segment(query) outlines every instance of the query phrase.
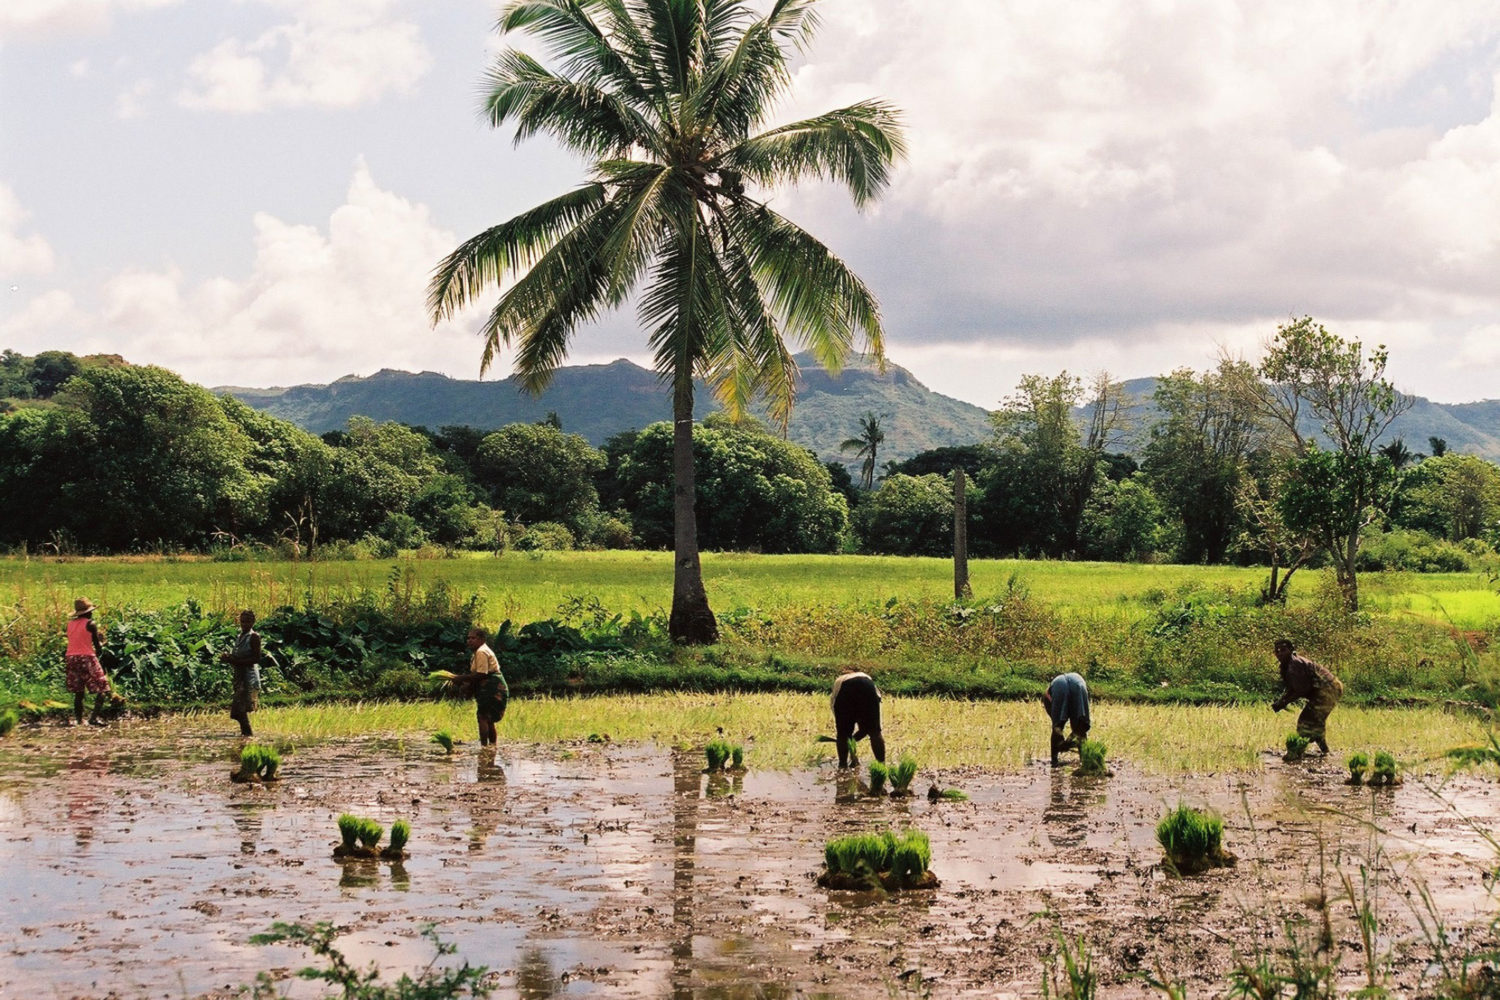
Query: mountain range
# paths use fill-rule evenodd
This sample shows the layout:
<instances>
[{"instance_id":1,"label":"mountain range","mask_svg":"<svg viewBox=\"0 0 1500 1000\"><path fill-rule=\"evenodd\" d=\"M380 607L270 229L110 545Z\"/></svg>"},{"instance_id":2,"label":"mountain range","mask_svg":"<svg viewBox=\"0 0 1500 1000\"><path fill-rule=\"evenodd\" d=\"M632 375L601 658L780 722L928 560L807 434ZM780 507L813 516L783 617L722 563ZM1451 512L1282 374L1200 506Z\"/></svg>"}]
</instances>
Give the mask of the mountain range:
<instances>
[{"instance_id":1,"label":"mountain range","mask_svg":"<svg viewBox=\"0 0 1500 1000\"><path fill-rule=\"evenodd\" d=\"M223 387L216 389L315 433L344 428L352 415L434 428L456 424L491 430L509 423L541 421L554 412L565 430L580 434L596 446L615 433L647 426L670 417L670 394L655 373L622 358L609 364L561 367L547 390L533 398L512 378L490 382L456 379L437 373L382 370L368 376L347 376L331 383L269 388ZM890 362L882 373L868 359L856 359L835 376L824 371L810 355L797 355L800 370L796 403L788 428L788 438L815 451L823 459L858 464L852 455L840 453L840 443L857 434L861 416L875 413L886 436L878 458L899 461L931 448L975 443L989 439L991 428L988 410L929 390L907 370ZM1417 396L1413 406L1391 428L1386 438L1402 438L1414 453L1428 450L1430 437L1444 438L1450 451L1500 460L1500 400L1444 405ZM1114 449L1140 456L1155 414L1150 400L1158 380L1147 378L1124 382L1125 423ZM699 384L697 417L720 409L710 392Z\"/></svg>"}]
</instances>

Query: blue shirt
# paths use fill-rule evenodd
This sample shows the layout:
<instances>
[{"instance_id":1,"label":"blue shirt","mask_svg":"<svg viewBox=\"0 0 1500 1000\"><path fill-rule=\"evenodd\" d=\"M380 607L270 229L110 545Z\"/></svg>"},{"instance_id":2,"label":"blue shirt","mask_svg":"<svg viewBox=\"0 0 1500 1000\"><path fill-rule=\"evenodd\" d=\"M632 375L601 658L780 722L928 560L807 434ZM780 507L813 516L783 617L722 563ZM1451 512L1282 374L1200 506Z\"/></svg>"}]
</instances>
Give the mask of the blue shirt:
<instances>
[{"instance_id":1,"label":"blue shirt","mask_svg":"<svg viewBox=\"0 0 1500 1000\"><path fill-rule=\"evenodd\" d=\"M1051 702L1049 714L1055 728L1070 722L1075 732L1090 728L1089 696L1086 683L1079 673L1070 672L1058 676L1050 683L1048 691Z\"/></svg>"}]
</instances>

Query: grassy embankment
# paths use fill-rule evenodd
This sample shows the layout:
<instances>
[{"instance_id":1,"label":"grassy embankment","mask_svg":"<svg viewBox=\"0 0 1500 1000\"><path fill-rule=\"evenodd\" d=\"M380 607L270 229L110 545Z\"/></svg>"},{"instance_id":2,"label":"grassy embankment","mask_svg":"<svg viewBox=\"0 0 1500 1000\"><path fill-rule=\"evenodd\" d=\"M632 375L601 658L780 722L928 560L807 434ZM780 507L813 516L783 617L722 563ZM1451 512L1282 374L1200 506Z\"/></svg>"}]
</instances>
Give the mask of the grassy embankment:
<instances>
[{"instance_id":1,"label":"grassy embankment","mask_svg":"<svg viewBox=\"0 0 1500 1000\"><path fill-rule=\"evenodd\" d=\"M662 640L661 615L670 591L670 557L665 553L611 552L362 563L221 563L187 560L0 561L0 604L8 624L0 635L0 687L11 698L57 697L61 673L53 662L60 626L80 593L98 602L107 629L190 600L200 603L213 621L157 624L135 644L173 639L170 650L123 672L123 686L136 701L180 707L224 698L227 678L211 659L235 609L295 606L305 618L278 628L275 615L262 628L282 655L283 674L272 673L268 701L402 692L401 676L461 662L461 613L489 625L560 620L569 632L539 626L507 650L507 671L518 694L630 692L661 689L821 692L836 669L852 664L871 670L889 694L985 698L1030 698L1040 683L1061 669L1079 669L1106 700L1139 702L1257 703L1276 686L1270 640L1285 633L1344 677L1348 704L1467 701L1495 704L1496 660L1460 632L1489 630L1500 616L1500 599L1479 574L1366 574L1361 581L1366 611L1345 615L1323 574L1303 572L1287 608L1258 608L1254 599L1263 574L1259 569L977 560L971 567L976 601L957 609L951 602L951 566L939 559L708 554L704 561L708 589L723 626L724 642L711 650L674 651ZM378 627L384 638L334 648L331 635ZM419 626L421 642L391 639ZM181 679L160 683L174 669Z\"/></svg>"}]
</instances>

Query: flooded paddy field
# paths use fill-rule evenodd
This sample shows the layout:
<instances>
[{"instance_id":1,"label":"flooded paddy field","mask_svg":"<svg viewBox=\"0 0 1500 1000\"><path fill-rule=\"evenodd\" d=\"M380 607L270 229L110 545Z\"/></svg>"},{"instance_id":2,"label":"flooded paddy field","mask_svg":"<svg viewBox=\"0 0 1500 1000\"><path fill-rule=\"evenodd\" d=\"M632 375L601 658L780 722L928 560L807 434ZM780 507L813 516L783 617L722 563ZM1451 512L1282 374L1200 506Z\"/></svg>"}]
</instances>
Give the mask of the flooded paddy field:
<instances>
[{"instance_id":1,"label":"flooded paddy field","mask_svg":"<svg viewBox=\"0 0 1500 1000\"><path fill-rule=\"evenodd\" d=\"M705 776L702 752L620 744L460 746L451 758L419 737L305 742L283 753L283 781L258 787L228 781L242 742L202 731L146 742L124 726L101 730L27 729L0 746L0 997L218 997L235 995L263 971L290 997L319 995L293 973L313 960L298 948L248 942L276 921L331 922L342 930L337 945L360 966L376 962L389 973L421 969L433 956L421 928L432 923L463 959L489 968L495 997L701 997L1040 996L1045 965L1060 939L1086 942L1103 996L1150 996L1146 973L1186 983L1189 995L1221 994L1233 964L1284 945L1288 926L1337 966L1341 993L1365 985L1367 969L1355 906L1374 906L1380 968L1398 994L1420 995L1430 982L1433 954L1417 926L1425 892L1459 950L1487 941L1495 850L1485 835L1500 815L1492 775L1457 775L1438 790L1417 779L1390 790L1345 786L1341 758L1287 764L1268 754L1262 771L1166 777L1136 773L1125 760L1104 780L1038 764L1016 772L961 769L919 773L915 799L863 797L853 772L822 769ZM818 889L824 841L838 834L912 825L930 834L938 890L884 895ZM1153 827L1178 802L1218 809L1238 866L1187 879L1163 872ZM405 861L334 861L342 812L413 825ZM928 801L928 783L966 791L969 801Z\"/></svg>"}]
</instances>

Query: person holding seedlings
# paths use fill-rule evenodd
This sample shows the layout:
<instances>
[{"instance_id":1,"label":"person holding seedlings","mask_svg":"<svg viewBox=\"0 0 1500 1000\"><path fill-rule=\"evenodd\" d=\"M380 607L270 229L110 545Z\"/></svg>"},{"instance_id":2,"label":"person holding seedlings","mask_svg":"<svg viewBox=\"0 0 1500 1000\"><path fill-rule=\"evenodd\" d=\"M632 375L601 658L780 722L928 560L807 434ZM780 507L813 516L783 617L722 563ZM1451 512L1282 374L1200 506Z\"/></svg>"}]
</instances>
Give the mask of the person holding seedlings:
<instances>
[{"instance_id":1,"label":"person holding seedlings","mask_svg":"<svg viewBox=\"0 0 1500 1000\"><path fill-rule=\"evenodd\" d=\"M476 676L475 685L476 713L481 746L495 746L497 741L496 725L504 716L508 700L508 686L501 672L497 657L487 644L488 634L484 629L476 627L468 632L467 645L471 652L470 673Z\"/></svg>"},{"instance_id":2,"label":"person holding seedlings","mask_svg":"<svg viewBox=\"0 0 1500 1000\"><path fill-rule=\"evenodd\" d=\"M1077 748L1090 729L1090 700L1087 686L1082 676L1074 671L1056 676L1041 697L1051 723L1051 765L1058 766L1060 751ZM1071 728L1070 738L1064 738L1064 725Z\"/></svg>"},{"instance_id":3,"label":"person holding seedlings","mask_svg":"<svg viewBox=\"0 0 1500 1000\"><path fill-rule=\"evenodd\" d=\"M92 727L107 725L101 717L105 695L111 693L111 686L99 658L103 643L103 636L93 617L95 606L85 597L74 601L75 614L68 622L66 628L67 643L65 655L66 687L74 696L74 725L83 725L83 709L86 693L94 693L95 700L89 723Z\"/></svg>"},{"instance_id":4,"label":"person holding seedlings","mask_svg":"<svg viewBox=\"0 0 1500 1000\"><path fill-rule=\"evenodd\" d=\"M1297 720L1297 734L1317 745L1325 756L1329 751L1325 736L1326 720L1342 696L1343 686L1340 680L1327 668L1295 653L1292 642L1284 637L1275 641L1273 648L1279 664L1283 691L1272 704L1273 711L1279 712L1294 700L1305 699L1305 705Z\"/></svg>"},{"instance_id":5,"label":"person holding seedlings","mask_svg":"<svg viewBox=\"0 0 1500 1000\"><path fill-rule=\"evenodd\" d=\"M249 715L258 709L258 695L260 686L259 663L262 653L261 637L254 629L256 618L254 612L246 609L239 616L240 632L232 649L220 654L220 660L229 663L233 669L232 684L232 699L229 713L231 718L239 722L242 736L253 736Z\"/></svg>"},{"instance_id":6,"label":"person holding seedlings","mask_svg":"<svg viewBox=\"0 0 1500 1000\"><path fill-rule=\"evenodd\" d=\"M869 737L872 752L879 763L885 763L885 745L882 734L880 705L881 697L873 680L868 674L857 671L847 671L835 679L832 690L831 705L835 720L835 736L840 768L859 765L854 747L858 740Z\"/></svg>"}]
</instances>

